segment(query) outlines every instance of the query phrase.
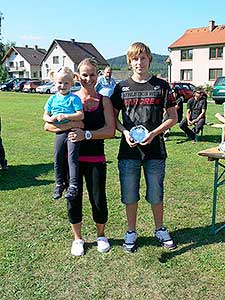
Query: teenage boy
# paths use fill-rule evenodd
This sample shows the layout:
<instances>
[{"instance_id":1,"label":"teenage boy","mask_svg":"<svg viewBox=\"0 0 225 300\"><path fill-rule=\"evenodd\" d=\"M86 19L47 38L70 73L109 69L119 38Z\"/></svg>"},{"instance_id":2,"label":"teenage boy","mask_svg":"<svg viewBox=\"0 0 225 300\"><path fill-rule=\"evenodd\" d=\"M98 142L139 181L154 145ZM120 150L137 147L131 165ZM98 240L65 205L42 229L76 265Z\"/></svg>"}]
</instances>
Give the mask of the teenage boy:
<instances>
[{"instance_id":1,"label":"teenage boy","mask_svg":"<svg viewBox=\"0 0 225 300\"><path fill-rule=\"evenodd\" d=\"M163 225L163 188L165 172L165 160L167 156L163 136L163 132L174 125L177 121L176 103L171 91L167 82L149 74L149 69L152 59L150 48L141 42L137 42L128 47L127 60L133 71L131 78L117 84L111 98L113 103L116 120L117 129L122 133L122 137L118 157L118 161L121 189L121 200L126 206L126 212L128 228L124 238L124 242L123 246L125 250L132 252L136 250L137 233L136 230L136 222L138 203L140 197L139 193L141 172L141 167L143 167L146 184L146 200L151 204L155 225L155 238L160 242L162 246L168 249L174 249L176 246L169 233ZM140 125L144 126L148 131L146 137L140 142L136 142L131 138L130 131L133 127ZM163 113L165 109L168 114L168 118L163 122ZM122 122L120 121L119 116L120 110L122 113Z\"/></svg>"}]
</instances>

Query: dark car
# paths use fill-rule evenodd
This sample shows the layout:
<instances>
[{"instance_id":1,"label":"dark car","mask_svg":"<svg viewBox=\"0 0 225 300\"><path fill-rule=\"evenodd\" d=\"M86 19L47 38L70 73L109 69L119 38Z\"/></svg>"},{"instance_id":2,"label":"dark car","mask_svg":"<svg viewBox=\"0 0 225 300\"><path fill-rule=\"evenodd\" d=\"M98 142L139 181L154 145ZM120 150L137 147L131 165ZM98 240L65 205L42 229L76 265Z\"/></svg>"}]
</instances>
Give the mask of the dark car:
<instances>
[{"instance_id":1,"label":"dark car","mask_svg":"<svg viewBox=\"0 0 225 300\"><path fill-rule=\"evenodd\" d=\"M13 91L20 92L23 90L24 84L28 81L26 80L22 80L14 84Z\"/></svg>"},{"instance_id":2,"label":"dark car","mask_svg":"<svg viewBox=\"0 0 225 300\"><path fill-rule=\"evenodd\" d=\"M183 99L183 102L187 102L189 98L191 98L193 96L193 92L196 87L196 86L190 83L176 82L175 82L171 84L171 88L174 89L175 87L178 91L180 95Z\"/></svg>"},{"instance_id":3,"label":"dark car","mask_svg":"<svg viewBox=\"0 0 225 300\"><path fill-rule=\"evenodd\" d=\"M216 104L223 104L221 103L225 102L225 77L218 77L213 86L212 97Z\"/></svg>"},{"instance_id":4,"label":"dark car","mask_svg":"<svg viewBox=\"0 0 225 300\"><path fill-rule=\"evenodd\" d=\"M13 88L15 83L18 82L18 78L14 78L12 79L11 79L5 82L0 85L0 90L5 91L11 91Z\"/></svg>"}]
</instances>

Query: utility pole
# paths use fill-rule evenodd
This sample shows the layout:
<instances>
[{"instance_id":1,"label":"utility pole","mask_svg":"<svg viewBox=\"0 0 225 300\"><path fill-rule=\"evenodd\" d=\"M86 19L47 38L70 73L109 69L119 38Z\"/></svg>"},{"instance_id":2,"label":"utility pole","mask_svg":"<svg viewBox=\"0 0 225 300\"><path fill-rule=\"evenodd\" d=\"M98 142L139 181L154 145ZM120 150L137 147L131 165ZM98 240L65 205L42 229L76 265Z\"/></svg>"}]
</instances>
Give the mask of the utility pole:
<instances>
[{"instance_id":1,"label":"utility pole","mask_svg":"<svg viewBox=\"0 0 225 300\"><path fill-rule=\"evenodd\" d=\"M1 29L2 27L2 20L4 20L3 14L0 10L0 42L2 39Z\"/></svg>"}]
</instances>

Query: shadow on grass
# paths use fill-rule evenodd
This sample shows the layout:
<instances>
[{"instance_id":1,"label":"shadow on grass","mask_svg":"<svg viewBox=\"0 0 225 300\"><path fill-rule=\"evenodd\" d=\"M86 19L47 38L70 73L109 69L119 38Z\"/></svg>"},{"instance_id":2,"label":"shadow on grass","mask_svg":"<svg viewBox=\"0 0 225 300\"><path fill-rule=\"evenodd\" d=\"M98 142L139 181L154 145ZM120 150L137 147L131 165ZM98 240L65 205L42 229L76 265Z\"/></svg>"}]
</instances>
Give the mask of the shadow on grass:
<instances>
[{"instance_id":1,"label":"shadow on grass","mask_svg":"<svg viewBox=\"0 0 225 300\"><path fill-rule=\"evenodd\" d=\"M19 188L29 187L34 186L39 186L46 185L50 184L54 182L54 180L43 180L36 177L38 177L44 174L46 174L50 171L53 171L53 166L52 162L47 164L26 165L10 166L9 164L9 167L7 171L1 171L0 176L0 190L15 190Z\"/></svg>"},{"instance_id":2,"label":"shadow on grass","mask_svg":"<svg viewBox=\"0 0 225 300\"><path fill-rule=\"evenodd\" d=\"M221 231L215 235L211 233L211 226L204 226L206 227L186 228L180 229L176 231L171 233L174 239L178 244L178 246L175 250L168 252L163 252L159 258L160 263L165 263L169 260L175 257L183 254L187 252L206 245L214 244L218 243L225 242L225 239L224 230ZM225 223L217 223L217 227L219 227L223 225ZM184 245L180 246L182 244L188 244L183 246Z\"/></svg>"},{"instance_id":3,"label":"shadow on grass","mask_svg":"<svg viewBox=\"0 0 225 300\"><path fill-rule=\"evenodd\" d=\"M189 139L185 136L183 132L171 132L169 136L174 138L170 141L174 141L175 140L177 144L181 144L187 142L191 142L190 139ZM221 135L202 135L204 136L199 136L199 138L198 142L207 142L219 144L221 141Z\"/></svg>"}]
</instances>

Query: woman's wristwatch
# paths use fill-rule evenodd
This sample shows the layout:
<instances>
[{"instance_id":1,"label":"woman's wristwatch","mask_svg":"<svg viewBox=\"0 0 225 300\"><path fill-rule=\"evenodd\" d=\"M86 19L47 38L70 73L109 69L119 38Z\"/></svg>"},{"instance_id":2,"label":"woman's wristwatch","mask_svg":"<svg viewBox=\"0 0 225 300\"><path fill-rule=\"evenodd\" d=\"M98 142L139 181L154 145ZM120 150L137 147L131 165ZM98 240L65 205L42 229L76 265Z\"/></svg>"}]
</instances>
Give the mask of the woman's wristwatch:
<instances>
[{"instance_id":1,"label":"woman's wristwatch","mask_svg":"<svg viewBox=\"0 0 225 300\"><path fill-rule=\"evenodd\" d=\"M87 130L85 132L85 138L86 140L90 140L92 138L92 134L91 131Z\"/></svg>"}]
</instances>

